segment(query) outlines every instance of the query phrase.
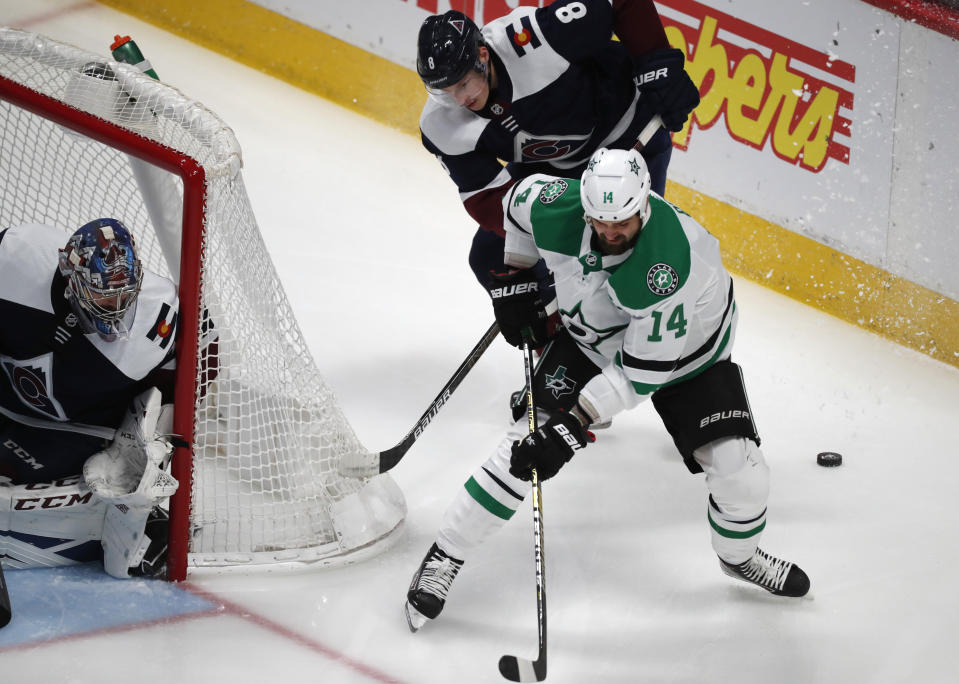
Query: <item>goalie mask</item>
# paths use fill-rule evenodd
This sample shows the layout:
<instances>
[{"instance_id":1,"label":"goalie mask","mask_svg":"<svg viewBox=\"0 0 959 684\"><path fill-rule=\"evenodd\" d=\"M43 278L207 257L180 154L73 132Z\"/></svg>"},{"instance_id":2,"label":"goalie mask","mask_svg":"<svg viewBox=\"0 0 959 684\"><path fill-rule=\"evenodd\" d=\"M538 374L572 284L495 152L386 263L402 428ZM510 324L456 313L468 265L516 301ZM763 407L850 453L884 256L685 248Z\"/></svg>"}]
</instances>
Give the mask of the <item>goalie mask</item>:
<instances>
[{"instance_id":1,"label":"goalie mask","mask_svg":"<svg viewBox=\"0 0 959 684\"><path fill-rule=\"evenodd\" d=\"M650 213L649 196L651 189L651 178L644 159L635 149L615 150L601 148L593 154L581 179L580 192L581 202L587 217L609 222L620 222L638 214L642 225L646 223Z\"/></svg>"},{"instance_id":2,"label":"goalie mask","mask_svg":"<svg viewBox=\"0 0 959 684\"><path fill-rule=\"evenodd\" d=\"M68 282L65 295L87 332L96 332L109 341L126 337L135 311L135 305L142 282L142 265L136 253L132 235L120 221L110 218L100 218L83 225L69 239L66 245L59 253L59 270Z\"/></svg>"}]
</instances>

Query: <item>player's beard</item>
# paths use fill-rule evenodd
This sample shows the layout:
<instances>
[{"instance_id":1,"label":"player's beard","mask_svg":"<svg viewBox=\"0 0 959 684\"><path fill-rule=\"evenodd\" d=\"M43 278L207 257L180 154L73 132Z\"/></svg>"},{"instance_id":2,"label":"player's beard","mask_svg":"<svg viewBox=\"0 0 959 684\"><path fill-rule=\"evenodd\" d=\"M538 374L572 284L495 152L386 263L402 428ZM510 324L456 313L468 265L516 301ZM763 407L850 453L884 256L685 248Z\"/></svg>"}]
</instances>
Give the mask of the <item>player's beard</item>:
<instances>
[{"instance_id":1,"label":"player's beard","mask_svg":"<svg viewBox=\"0 0 959 684\"><path fill-rule=\"evenodd\" d=\"M597 231L596 236L603 254L613 256L622 254L631 248L635 243L635 238L631 240L627 239L623 236L617 242L611 242L607 240Z\"/></svg>"}]
</instances>

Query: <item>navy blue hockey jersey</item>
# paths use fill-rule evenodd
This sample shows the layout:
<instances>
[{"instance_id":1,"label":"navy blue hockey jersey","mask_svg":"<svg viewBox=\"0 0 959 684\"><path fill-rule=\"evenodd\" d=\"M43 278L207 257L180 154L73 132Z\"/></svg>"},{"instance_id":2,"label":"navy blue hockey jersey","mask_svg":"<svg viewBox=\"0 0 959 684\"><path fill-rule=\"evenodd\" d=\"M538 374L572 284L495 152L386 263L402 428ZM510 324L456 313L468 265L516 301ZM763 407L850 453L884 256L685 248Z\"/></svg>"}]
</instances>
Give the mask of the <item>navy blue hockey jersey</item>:
<instances>
[{"instance_id":1,"label":"navy blue hockey jersey","mask_svg":"<svg viewBox=\"0 0 959 684\"><path fill-rule=\"evenodd\" d=\"M174 283L145 269L128 338L110 342L93 333L85 334L64 295L66 280L58 271L58 250L66 244L68 232L48 226L32 224L10 228L0 233L0 363L0 413L22 424L67 430L111 438L133 398L149 386L158 385L158 377L173 369L178 300Z\"/></svg>"},{"instance_id":2,"label":"navy blue hockey jersey","mask_svg":"<svg viewBox=\"0 0 959 684\"><path fill-rule=\"evenodd\" d=\"M645 107L632 80L632 63L625 44L612 40L614 25L623 33L609 0L558 0L543 8L521 7L481 28L483 38L490 52L498 83L484 109L477 113L430 96L422 112L420 126L424 147L437 156L457 186L467 211L484 228L503 235L501 198L515 179L538 173L578 177L593 152L600 147L628 148L634 145L642 128L656 115L652 105ZM657 14L651 9L657 30L664 38Z\"/></svg>"}]
</instances>

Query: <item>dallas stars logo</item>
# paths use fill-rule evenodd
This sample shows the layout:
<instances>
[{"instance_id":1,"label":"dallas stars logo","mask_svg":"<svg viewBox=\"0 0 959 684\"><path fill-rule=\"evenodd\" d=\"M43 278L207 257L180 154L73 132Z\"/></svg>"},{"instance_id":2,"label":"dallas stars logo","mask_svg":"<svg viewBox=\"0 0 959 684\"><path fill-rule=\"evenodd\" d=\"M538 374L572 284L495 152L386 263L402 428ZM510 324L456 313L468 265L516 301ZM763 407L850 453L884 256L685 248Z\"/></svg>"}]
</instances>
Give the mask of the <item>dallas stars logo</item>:
<instances>
[{"instance_id":1,"label":"dallas stars logo","mask_svg":"<svg viewBox=\"0 0 959 684\"><path fill-rule=\"evenodd\" d=\"M670 266L664 263L657 263L650 268L647 274L647 284L649 288L654 294L662 296L668 295L675 291L679 285L679 280L677 272Z\"/></svg>"},{"instance_id":2,"label":"dallas stars logo","mask_svg":"<svg viewBox=\"0 0 959 684\"><path fill-rule=\"evenodd\" d=\"M566 328L579 344L588 347L599 354L599 348L604 342L624 331L628 324L617 325L607 328L599 328L589 323L584 317L581 308L583 303L579 302L569 311L561 310L560 312L563 317L563 321Z\"/></svg>"},{"instance_id":3,"label":"dallas stars logo","mask_svg":"<svg viewBox=\"0 0 959 684\"><path fill-rule=\"evenodd\" d=\"M560 179L557 179L544 186L539 195L539 201L543 204L550 204L562 196L568 187L568 184L564 181Z\"/></svg>"},{"instance_id":4,"label":"dallas stars logo","mask_svg":"<svg viewBox=\"0 0 959 684\"><path fill-rule=\"evenodd\" d=\"M588 166L588 170L592 171L596 165L597 165L599 160L594 158L589 161Z\"/></svg>"},{"instance_id":5,"label":"dallas stars logo","mask_svg":"<svg viewBox=\"0 0 959 684\"><path fill-rule=\"evenodd\" d=\"M629 170L638 176L640 175L640 168L638 163L633 159L629 159Z\"/></svg>"},{"instance_id":6,"label":"dallas stars logo","mask_svg":"<svg viewBox=\"0 0 959 684\"><path fill-rule=\"evenodd\" d=\"M567 368L559 365L555 372L545 376L546 384L546 388L550 390L556 399L564 395L573 393L577 385L576 381L566 377Z\"/></svg>"}]
</instances>

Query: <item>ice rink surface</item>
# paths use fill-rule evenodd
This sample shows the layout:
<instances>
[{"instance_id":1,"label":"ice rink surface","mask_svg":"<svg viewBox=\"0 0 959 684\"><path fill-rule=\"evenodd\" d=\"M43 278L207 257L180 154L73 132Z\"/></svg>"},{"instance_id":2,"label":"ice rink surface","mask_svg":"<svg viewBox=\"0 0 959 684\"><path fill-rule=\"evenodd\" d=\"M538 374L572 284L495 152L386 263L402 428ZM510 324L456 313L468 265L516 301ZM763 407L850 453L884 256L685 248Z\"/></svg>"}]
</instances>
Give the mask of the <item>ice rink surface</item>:
<instances>
[{"instance_id":1,"label":"ice rink surface","mask_svg":"<svg viewBox=\"0 0 959 684\"><path fill-rule=\"evenodd\" d=\"M741 324L733 357L743 368L773 479L764 549L798 562L812 577L811 599L782 600L723 576L709 545L703 476L689 476L649 403L623 416L544 487L549 619L549 682L849 684L959 681L955 640L959 630L959 517L956 425L959 418L959 371L741 279L736 281ZM500 682L496 661L504 653L535 657L536 631L531 512L529 503L463 568L442 617L412 636L400 611L408 582L433 538L446 504L504 433L507 395L523 383L522 355L499 339L393 473L408 499L409 515L393 546L374 559L343 568L253 575L192 575L184 585L110 579L95 567L7 573L16 617L0 634L0 679L5 682L286 682L430 684ZM404 435L493 319L486 295L473 281L465 261L473 228L449 179L418 141L125 15L89 2L1 0L0 24L28 29L107 55L114 33L132 34L163 80L206 104L233 128L244 150L244 178L258 222L313 354L362 442L373 451L390 447ZM842 452L846 463L835 470L816 466L815 455L826 450Z\"/></svg>"}]
</instances>

